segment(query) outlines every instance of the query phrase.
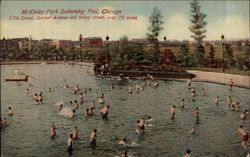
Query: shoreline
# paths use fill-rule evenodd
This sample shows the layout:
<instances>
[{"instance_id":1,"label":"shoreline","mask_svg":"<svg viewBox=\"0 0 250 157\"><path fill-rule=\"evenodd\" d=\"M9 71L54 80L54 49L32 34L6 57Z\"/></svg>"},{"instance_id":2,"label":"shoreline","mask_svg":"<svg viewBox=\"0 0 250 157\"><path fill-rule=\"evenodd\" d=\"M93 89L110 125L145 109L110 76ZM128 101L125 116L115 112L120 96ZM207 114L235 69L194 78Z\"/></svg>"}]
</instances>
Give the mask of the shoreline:
<instances>
[{"instance_id":1,"label":"shoreline","mask_svg":"<svg viewBox=\"0 0 250 157\"><path fill-rule=\"evenodd\" d=\"M205 82L216 83L221 84L228 85L229 80L232 79L234 83L234 86L247 88L250 89L250 77L248 76L243 75L229 74L214 72L209 72L194 70L187 70L187 72L195 75L195 77L191 80L194 81Z\"/></svg>"},{"instance_id":2,"label":"shoreline","mask_svg":"<svg viewBox=\"0 0 250 157\"><path fill-rule=\"evenodd\" d=\"M250 89L250 77L248 76L243 75L229 74L214 72L209 72L194 70L186 70L187 73L195 75L195 77L191 79L193 80L191 81L200 82L205 82L221 84L227 85L229 80L232 78L233 82L234 82L234 86L246 88ZM0 65L6 65L25 64L40 64L44 63L49 64L67 64L74 65L74 64L78 65L82 65L92 67L94 66L94 63L90 62L77 62L71 61L67 62L61 61L37 61L31 62L19 61L21 62L16 61L12 62L13 61L7 62L2 62L1 60ZM156 79L161 80L173 80L184 81L188 79L186 78L170 78L172 77L166 78L157 78L156 76ZM129 77L133 79L138 79L138 77ZM117 76L110 76L113 77L119 77Z\"/></svg>"}]
</instances>

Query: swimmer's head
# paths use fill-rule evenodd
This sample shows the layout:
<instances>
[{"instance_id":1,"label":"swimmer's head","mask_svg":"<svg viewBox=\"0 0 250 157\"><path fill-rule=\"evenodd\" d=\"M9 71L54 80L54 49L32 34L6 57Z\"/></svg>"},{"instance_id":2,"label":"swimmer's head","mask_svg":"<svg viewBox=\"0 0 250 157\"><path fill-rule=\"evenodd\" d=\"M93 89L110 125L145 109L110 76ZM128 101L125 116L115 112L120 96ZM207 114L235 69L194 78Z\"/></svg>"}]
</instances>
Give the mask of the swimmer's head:
<instances>
[{"instance_id":1,"label":"swimmer's head","mask_svg":"<svg viewBox=\"0 0 250 157\"><path fill-rule=\"evenodd\" d=\"M245 110L245 112L248 112L248 110Z\"/></svg>"},{"instance_id":2,"label":"swimmer's head","mask_svg":"<svg viewBox=\"0 0 250 157\"><path fill-rule=\"evenodd\" d=\"M243 128L242 124L241 126L240 124L240 128Z\"/></svg>"},{"instance_id":3,"label":"swimmer's head","mask_svg":"<svg viewBox=\"0 0 250 157\"><path fill-rule=\"evenodd\" d=\"M174 108L177 106L173 105L173 109Z\"/></svg>"},{"instance_id":4,"label":"swimmer's head","mask_svg":"<svg viewBox=\"0 0 250 157\"><path fill-rule=\"evenodd\" d=\"M185 101L185 99L182 99L182 101Z\"/></svg>"},{"instance_id":5,"label":"swimmer's head","mask_svg":"<svg viewBox=\"0 0 250 157\"><path fill-rule=\"evenodd\" d=\"M122 139L125 143L127 141L126 136Z\"/></svg>"},{"instance_id":6,"label":"swimmer's head","mask_svg":"<svg viewBox=\"0 0 250 157\"><path fill-rule=\"evenodd\" d=\"M97 129L95 129L92 131L96 133L97 131Z\"/></svg>"},{"instance_id":7,"label":"swimmer's head","mask_svg":"<svg viewBox=\"0 0 250 157\"><path fill-rule=\"evenodd\" d=\"M107 106L108 110L110 107L108 104Z\"/></svg>"},{"instance_id":8,"label":"swimmer's head","mask_svg":"<svg viewBox=\"0 0 250 157\"><path fill-rule=\"evenodd\" d=\"M192 153L191 152L190 149L187 149L186 152L188 154Z\"/></svg>"},{"instance_id":9,"label":"swimmer's head","mask_svg":"<svg viewBox=\"0 0 250 157\"><path fill-rule=\"evenodd\" d=\"M140 123L140 120L137 120L137 123Z\"/></svg>"},{"instance_id":10,"label":"swimmer's head","mask_svg":"<svg viewBox=\"0 0 250 157\"><path fill-rule=\"evenodd\" d=\"M153 117L149 116L148 119L151 119Z\"/></svg>"},{"instance_id":11,"label":"swimmer's head","mask_svg":"<svg viewBox=\"0 0 250 157\"><path fill-rule=\"evenodd\" d=\"M74 113L75 113L75 110L71 111Z\"/></svg>"},{"instance_id":12,"label":"swimmer's head","mask_svg":"<svg viewBox=\"0 0 250 157\"><path fill-rule=\"evenodd\" d=\"M35 93L35 96L37 96L37 93Z\"/></svg>"},{"instance_id":13,"label":"swimmer's head","mask_svg":"<svg viewBox=\"0 0 250 157\"><path fill-rule=\"evenodd\" d=\"M126 155L127 155L127 150L123 150L123 154Z\"/></svg>"},{"instance_id":14,"label":"swimmer's head","mask_svg":"<svg viewBox=\"0 0 250 157\"><path fill-rule=\"evenodd\" d=\"M77 103L77 100L73 101L76 103Z\"/></svg>"},{"instance_id":15,"label":"swimmer's head","mask_svg":"<svg viewBox=\"0 0 250 157\"><path fill-rule=\"evenodd\" d=\"M86 111L89 111L89 108L87 108Z\"/></svg>"},{"instance_id":16,"label":"swimmer's head","mask_svg":"<svg viewBox=\"0 0 250 157\"><path fill-rule=\"evenodd\" d=\"M8 107L9 110L11 110L11 107Z\"/></svg>"},{"instance_id":17,"label":"swimmer's head","mask_svg":"<svg viewBox=\"0 0 250 157\"><path fill-rule=\"evenodd\" d=\"M70 103L73 103L71 100Z\"/></svg>"}]
</instances>

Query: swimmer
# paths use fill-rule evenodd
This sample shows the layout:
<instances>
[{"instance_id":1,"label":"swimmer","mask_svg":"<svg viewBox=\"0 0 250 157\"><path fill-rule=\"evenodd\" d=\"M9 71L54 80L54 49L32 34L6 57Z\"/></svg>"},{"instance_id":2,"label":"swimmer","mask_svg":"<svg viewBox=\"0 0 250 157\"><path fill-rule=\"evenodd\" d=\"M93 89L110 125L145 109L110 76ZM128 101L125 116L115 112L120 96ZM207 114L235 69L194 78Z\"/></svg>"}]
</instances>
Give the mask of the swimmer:
<instances>
[{"instance_id":1,"label":"swimmer","mask_svg":"<svg viewBox=\"0 0 250 157\"><path fill-rule=\"evenodd\" d=\"M193 111L193 113L196 117L196 123L199 123L199 111L198 107L195 107Z\"/></svg>"},{"instance_id":2,"label":"swimmer","mask_svg":"<svg viewBox=\"0 0 250 157\"><path fill-rule=\"evenodd\" d=\"M89 116L88 113L89 113L89 109L88 107L85 111L85 116Z\"/></svg>"},{"instance_id":3,"label":"swimmer","mask_svg":"<svg viewBox=\"0 0 250 157\"><path fill-rule=\"evenodd\" d=\"M11 107L8 107L8 115L11 116L13 115L13 111L12 111Z\"/></svg>"},{"instance_id":4,"label":"swimmer","mask_svg":"<svg viewBox=\"0 0 250 157\"><path fill-rule=\"evenodd\" d=\"M232 103L231 107L232 106L235 106L233 108L235 109L233 110L239 111L240 109L239 102L235 102L237 103Z\"/></svg>"},{"instance_id":5,"label":"swimmer","mask_svg":"<svg viewBox=\"0 0 250 157\"><path fill-rule=\"evenodd\" d=\"M202 95L203 96L205 96L205 89L203 88L201 89Z\"/></svg>"},{"instance_id":6,"label":"swimmer","mask_svg":"<svg viewBox=\"0 0 250 157\"><path fill-rule=\"evenodd\" d=\"M56 128L54 123L52 123L50 131L51 133L51 139L53 139L57 136L56 133L56 129L58 128Z\"/></svg>"},{"instance_id":7,"label":"swimmer","mask_svg":"<svg viewBox=\"0 0 250 157\"><path fill-rule=\"evenodd\" d=\"M184 155L184 157L191 157L191 153L190 149L187 149Z\"/></svg>"},{"instance_id":8,"label":"swimmer","mask_svg":"<svg viewBox=\"0 0 250 157\"><path fill-rule=\"evenodd\" d=\"M80 98L79 96L80 102L81 103L83 103L84 98L83 93L80 93Z\"/></svg>"},{"instance_id":9,"label":"swimmer","mask_svg":"<svg viewBox=\"0 0 250 157\"><path fill-rule=\"evenodd\" d=\"M88 90L85 88L84 89L84 93L86 94Z\"/></svg>"},{"instance_id":10,"label":"swimmer","mask_svg":"<svg viewBox=\"0 0 250 157\"><path fill-rule=\"evenodd\" d=\"M75 110L71 110L73 111L68 115L70 119L71 118L77 116L75 114Z\"/></svg>"},{"instance_id":11,"label":"swimmer","mask_svg":"<svg viewBox=\"0 0 250 157\"><path fill-rule=\"evenodd\" d=\"M214 100L215 104L217 104L218 106L219 102L219 96L217 96Z\"/></svg>"},{"instance_id":12,"label":"swimmer","mask_svg":"<svg viewBox=\"0 0 250 157\"><path fill-rule=\"evenodd\" d=\"M76 127L75 126L71 133L73 138L74 139L78 139L78 128Z\"/></svg>"},{"instance_id":13,"label":"swimmer","mask_svg":"<svg viewBox=\"0 0 250 157\"><path fill-rule=\"evenodd\" d=\"M159 85L159 81L155 81L154 87L157 88Z\"/></svg>"},{"instance_id":14,"label":"swimmer","mask_svg":"<svg viewBox=\"0 0 250 157\"><path fill-rule=\"evenodd\" d=\"M47 92L52 92L52 90L53 89L49 88L48 87Z\"/></svg>"},{"instance_id":15,"label":"swimmer","mask_svg":"<svg viewBox=\"0 0 250 157\"><path fill-rule=\"evenodd\" d=\"M176 106L174 105L173 105L170 111L171 115L171 119L175 119L176 110Z\"/></svg>"},{"instance_id":16,"label":"swimmer","mask_svg":"<svg viewBox=\"0 0 250 157\"><path fill-rule=\"evenodd\" d=\"M68 139L67 143L68 145L68 149L66 149L70 152L73 151L73 135L71 133L70 136Z\"/></svg>"},{"instance_id":17,"label":"swimmer","mask_svg":"<svg viewBox=\"0 0 250 157\"><path fill-rule=\"evenodd\" d=\"M80 89L78 85L76 85L75 90L76 91L80 91Z\"/></svg>"},{"instance_id":18,"label":"swimmer","mask_svg":"<svg viewBox=\"0 0 250 157\"><path fill-rule=\"evenodd\" d=\"M85 116L92 116L93 114L93 113L92 109L87 108L85 111Z\"/></svg>"},{"instance_id":19,"label":"swimmer","mask_svg":"<svg viewBox=\"0 0 250 157\"><path fill-rule=\"evenodd\" d=\"M128 157L127 149L126 151L125 149L122 153L121 157Z\"/></svg>"},{"instance_id":20,"label":"swimmer","mask_svg":"<svg viewBox=\"0 0 250 157\"><path fill-rule=\"evenodd\" d=\"M92 104L90 105L90 109L93 109L91 110L95 109L96 105L95 101L92 101Z\"/></svg>"},{"instance_id":21,"label":"swimmer","mask_svg":"<svg viewBox=\"0 0 250 157\"><path fill-rule=\"evenodd\" d=\"M79 105L80 104L76 101L78 100L75 100L73 105L75 106L75 109L78 109Z\"/></svg>"},{"instance_id":22,"label":"swimmer","mask_svg":"<svg viewBox=\"0 0 250 157\"><path fill-rule=\"evenodd\" d=\"M92 88L87 89L90 91L92 91Z\"/></svg>"},{"instance_id":23,"label":"swimmer","mask_svg":"<svg viewBox=\"0 0 250 157\"><path fill-rule=\"evenodd\" d=\"M192 89L191 87L192 97L195 98L196 96L196 90L194 86Z\"/></svg>"},{"instance_id":24,"label":"swimmer","mask_svg":"<svg viewBox=\"0 0 250 157\"><path fill-rule=\"evenodd\" d=\"M29 89L26 89L25 93L28 94L30 93Z\"/></svg>"},{"instance_id":25,"label":"swimmer","mask_svg":"<svg viewBox=\"0 0 250 157\"><path fill-rule=\"evenodd\" d=\"M185 105L184 103L185 101L186 100L182 99L180 104L180 108L183 109Z\"/></svg>"},{"instance_id":26,"label":"swimmer","mask_svg":"<svg viewBox=\"0 0 250 157\"><path fill-rule=\"evenodd\" d=\"M102 98L99 98L98 101L100 104L104 104L105 102L106 101Z\"/></svg>"},{"instance_id":27,"label":"swimmer","mask_svg":"<svg viewBox=\"0 0 250 157\"><path fill-rule=\"evenodd\" d=\"M68 84L65 84L64 88L69 88Z\"/></svg>"},{"instance_id":28,"label":"swimmer","mask_svg":"<svg viewBox=\"0 0 250 157\"><path fill-rule=\"evenodd\" d=\"M121 145L123 145L127 144L127 140L125 136L124 138L120 140L118 144Z\"/></svg>"},{"instance_id":29,"label":"swimmer","mask_svg":"<svg viewBox=\"0 0 250 157\"><path fill-rule=\"evenodd\" d=\"M129 94L132 94L133 93L133 89L132 86L129 86L128 91Z\"/></svg>"},{"instance_id":30,"label":"swimmer","mask_svg":"<svg viewBox=\"0 0 250 157\"><path fill-rule=\"evenodd\" d=\"M40 94L39 93L38 98L39 102L42 102L43 100L43 93L41 91Z\"/></svg>"},{"instance_id":31,"label":"swimmer","mask_svg":"<svg viewBox=\"0 0 250 157\"><path fill-rule=\"evenodd\" d=\"M36 92L34 96L33 95L34 100L38 100L38 96Z\"/></svg>"},{"instance_id":32,"label":"swimmer","mask_svg":"<svg viewBox=\"0 0 250 157\"><path fill-rule=\"evenodd\" d=\"M149 115L146 119L145 118L146 122L152 122L154 119L150 116Z\"/></svg>"},{"instance_id":33,"label":"swimmer","mask_svg":"<svg viewBox=\"0 0 250 157\"><path fill-rule=\"evenodd\" d=\"M113 83L110 88L110 89L114 89L115 87L114 83Z\"/></svg>"},{"instance_id":34,"label":"swimmer","mask_svg":"<svg viewBox=\"0 0 250 157\"><path fill-rule=\"evenodd\" d=\"M137 121L137 130L142 134L146 133L145 132L145 122L143 118Z\"/></svg>"},{"instance_id":35,"label":"swimmer","mask_svg":"<svg viewBox=\"0 0 250 157\"><path fill-rule=\"evenodd\" d=\"M59 108L58 106L58 111L61 111L63 107L63 104L60 104Z\"/></svg>"},{"instance_id":36,"label":"swimmer","mask_svg":"<svg viewBox=\"0 0 250 157\"><path fill-rule=\"evenodd\" d=\"M96 144L97 134L96 136L97 132L97 129L94 129L92 133L91 132L89 142L91 146L95 146Z\"/></svg>"},{"instance_id":37,"label":"swimmer","mask_svg":"<svg viewBox=\"0 0 250 157\"><path fill-rule=\"evenodd\" d=\"M40 102L41 101L37 100L35 102L36 105L40 104Z\"/></svg>"},{"instance_id":38,"label":"swimmer","mask_svg":"<svg viewBox=\"0 0 250 157\"><path fill-rule=\"evenodd\" d=\"M104 99L104 94L103 92L100 96L101 99Z\"/></svg>"},{"instance_id":39,"label":"swimmer","mask_svg":"<svg viewBox=\"0 0 250 157\"><path fill-rule=\"evenodd\" d=\"M70 105L74 105L72 101L70 101Z\"/></svg>"},{"instance_id":40,"label":"swimmer","mask_svg":"<svg viewBox=\"0 0 250 157\"><path fill-rule=\"evenodd\" d=\"M232 79L232 77L228 83L230 91L231 89L232 91L233 83L234 83Z\"/></svg>"},{"instance_id":41,"label":"swimmer","mask_svg":"<svg viewBox=\"0 0 250 157\"><path fill-rule=\"evenodd\" d=\"M240 118L242 119L246 119L246 113L244 112L240 114Z\"/></svg>"},{"instance_id":42,"label":"swimmer","mask_svg":"<svg viewBox=\"0 0 250 157\"><path fill-rule=\"evenodd\" d=\"M3 128L4 127L6 127L9 123L8 124L7 120L5 116L2 121Z\"/></svg>"},{"instance_id":43,"label":"swimmer","mask_svg":"<svg viewBox=\"0 0 250 157\"><path fill-rule=\"evenodd\" d=\"M88 68L86 72L86 73L90 73L90 69Z\"/></svg>"},{"instance_id":44,"label":"swimmer","mask_svg":"<svg viewBox=\"0 0 250 157\"><path fill-rule=\"evenodd\" d=\"M108 117L108 111L110 107L111 106L107 105L103 107L100 111L101 114L103 119L107 119Z\"/></svg>"},{"instance_id":45,"label":"swimmer","mask_svg":"<svg viewBox=\"0 0 250 157\"><path fill-rule=\"evenodd\" d=\"M245 110L246 115L250 114L249 113L248 110Z\"/></svg>"},{"instance_id":46,"label":"swimmer","mask_svg":"<svg viewBox=\"0 0 250 157\"><path fill-rule=\"evenodd\" d=\"M227 101L229 107L232 105L233 101L231 97L232 96L228 96Z\"/></svg>"},{"instance_id":47,"label":"swimmer","mask_svg":"<svg viewBox=\"0 0 250 157\"><path fill-rule=\"evenodd\" d=\"M242 145L244 149L247 149L247 147L246 143L248 139L248 134L247 130L244 129L242 125L240 125L240 128L236 131L234 135L236 136L238 133L241 133L243 137L242 140Z\"/></svg>"},{"instance_id":48,"label":"swimmer","mask_svg":"<svg viewBox=\"0 0 250 157\"><path fill-rule=\"evenodd\" d=\"M192 81L190 77L187 82L188 82L188 87L191 88L191 85Z\"/></svg>"},{"instance_id":49,"label":"swimmer","mask_svg":"<svg viewBox=\"0 0 250 157\"><path fill-rule=\"evenodd\" d=\"M188 133L193 134L196 132L196 128L194 126L190 132Z\"/></svg>"}]
</instances>

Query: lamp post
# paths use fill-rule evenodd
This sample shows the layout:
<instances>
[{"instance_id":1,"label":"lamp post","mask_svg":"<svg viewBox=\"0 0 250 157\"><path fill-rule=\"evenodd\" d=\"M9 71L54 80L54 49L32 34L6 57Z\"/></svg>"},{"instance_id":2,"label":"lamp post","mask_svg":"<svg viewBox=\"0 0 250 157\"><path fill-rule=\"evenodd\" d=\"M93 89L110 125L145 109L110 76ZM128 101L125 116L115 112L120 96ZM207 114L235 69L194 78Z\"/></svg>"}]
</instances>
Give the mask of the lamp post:
<instances>
[{"instance_id":1,"label":"lamp post","mask_svg":"<svg viewBox=\"0 0 250 157\"><path fill-rule=\"evenodd\" d=\"M27 37L26 41L27 49L27 53L26 56L27 54L26 58L28 62L29 60L29 39Z\"/></svg>"},{"instance_id":2,"label":"lamp post","mask_svg":"<svg viewBox=\"0 0 250 157\"><path fill-rule=\"evenodd\" d=\"M82 63L82 53L81 49L82 45L82 34L79 35L79 39L80 51L80 60Z\"/></svg>"},{"instance_id":3,"label":"lamp post","mask_svg":"<svg viewBox=\"0 0 250 157\"><path fill-rule=\"evenodd\" d=\"M223 50L224 40L224 36L222 33L221 38L221 52L222 64L221 68L223 69L221 69L223 73L224 71L224 54Z\"/></svg>"},{"instance_id":4,"label":"lamp post","mask_svg":"<svg viewBox=\"0 0 250 157\"><path fill-rule=\"evenodd\" d=\"M108 52L109 40L109 36L106 36L106 45L107 47L106 54L105 58L106 56L106 64L108 64Z\"/></svg>"},{"instance_id":5,"label":"lamp post","mask_svg":"<svg viewBox=\"0 0 250 157\"><path fill-rule=\"evenodd\" d=\"M166 39L167 39L165 35L164 37L164 65L166 65Z\"/></svg>"},{"instance_id":6,"label":"lamp post","mask_svg":"<svg viewBox=\"0 0 250 157\"><path fill-rule=\"evenodd\" d=\"M4 36L2 40L3 40L4 55L1 56L4 56L6 55L6 40ZM4 59L6 58L4 57L3 57Z\"/></svg>"}]
</instances>

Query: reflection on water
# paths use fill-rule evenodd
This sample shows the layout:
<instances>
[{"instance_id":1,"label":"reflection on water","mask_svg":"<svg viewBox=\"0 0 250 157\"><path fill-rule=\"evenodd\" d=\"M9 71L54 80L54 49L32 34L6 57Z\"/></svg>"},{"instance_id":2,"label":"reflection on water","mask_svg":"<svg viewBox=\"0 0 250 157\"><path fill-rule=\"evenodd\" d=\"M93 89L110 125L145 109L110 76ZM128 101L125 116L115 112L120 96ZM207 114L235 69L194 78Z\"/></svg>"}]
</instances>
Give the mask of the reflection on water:
<instances>
[{"instance_id":1,"label":"reflection on water","mask_svg":"<svg viewBox=\"0 0 250 157\"><path fill-rule=\"evenodd\" d=\"M197 88L197 97L195 101L192 101L192 97L186 82L178 81L160 81L160 85L157 89L149 86L139 93L127 94L128 85L135 85L138 81L134 80L104 79L97 77L92 74L85 74L88 67L77 65L18 65L18 66L21 71L34 77L29 79L29 83L33 84L33 87L27 87L25 82L19 86L14 82L5 82L4 78L11 78L17 65L3 65L1 68L1 117L6 116L11 125L1 131L1 153L5 156L67 156L67 139L73 128L78 127L80 139L73 142L73 146L74 150L72 156L90 156L88 157L115 156L120 155L124 148L117 145L118 140L126 136L130 145L126 146L130 156L151 157L181 157L187 148L191 149L193 156L208 157L222 156L231 157L235 157L244 156L244 151L241 145L241 138L238 134L237 139L232 135L241 124L249 129L249 120L239 120L239 112L229 111L226 101L226 98L231 95L234 101L239 101L242 109L249 109L249 89L239 88L235 87L233 91L229 91L227 86L209 83L193 82L193 86ZM92 88L93 90L84 94L84 103L80 105L76 112L77 117L71 119L66 117L58 112L58 106L61 102L66 108L73 108L69 103L70 101L79 100L79 95L74 95L73 89L77 84L82 88ZM102 120L98 109L102 106L97 102L97 109L94 109L94 117L84 117L84 111L91 105L92 101L97 99L102 92L105 96L105 103L111 106L109 114L109 120ZM148 116L152 116L155 122L146 129L145 135L138 135L135 131L136 120ZM186 99L184 110L177 108L176 119L171 121L170 116L170 109L172 105L178 106L182 98ZM89 147L88 138L91 132L95 127L98 131L97 136L97 147L93 149ZM42 91L44 94L44 100L42 104L38 105L34 105L33 95ZM50 140L50 127L52 122L56 123L58 137L54 140ZM194 106L198 106L200 110L200 123L196 125L196 119L192 112ZM14 113L14 117L8 117L6 111L8 106L12 106ZM213 101L216 96L220 96L221 102L216 106ZM192 127L196 127L197 131L195 135L188 134ZM206 96L201 96L201 87L205 88ZM109 91L109 89L113 82L115 84L115 88ZM27 95L24 93L27 88L32 92ZM51 88L54 92L46 92L47 88ZM64 84L68 84L70 88L64 88Z\"/></svg>"}]
</instances>

